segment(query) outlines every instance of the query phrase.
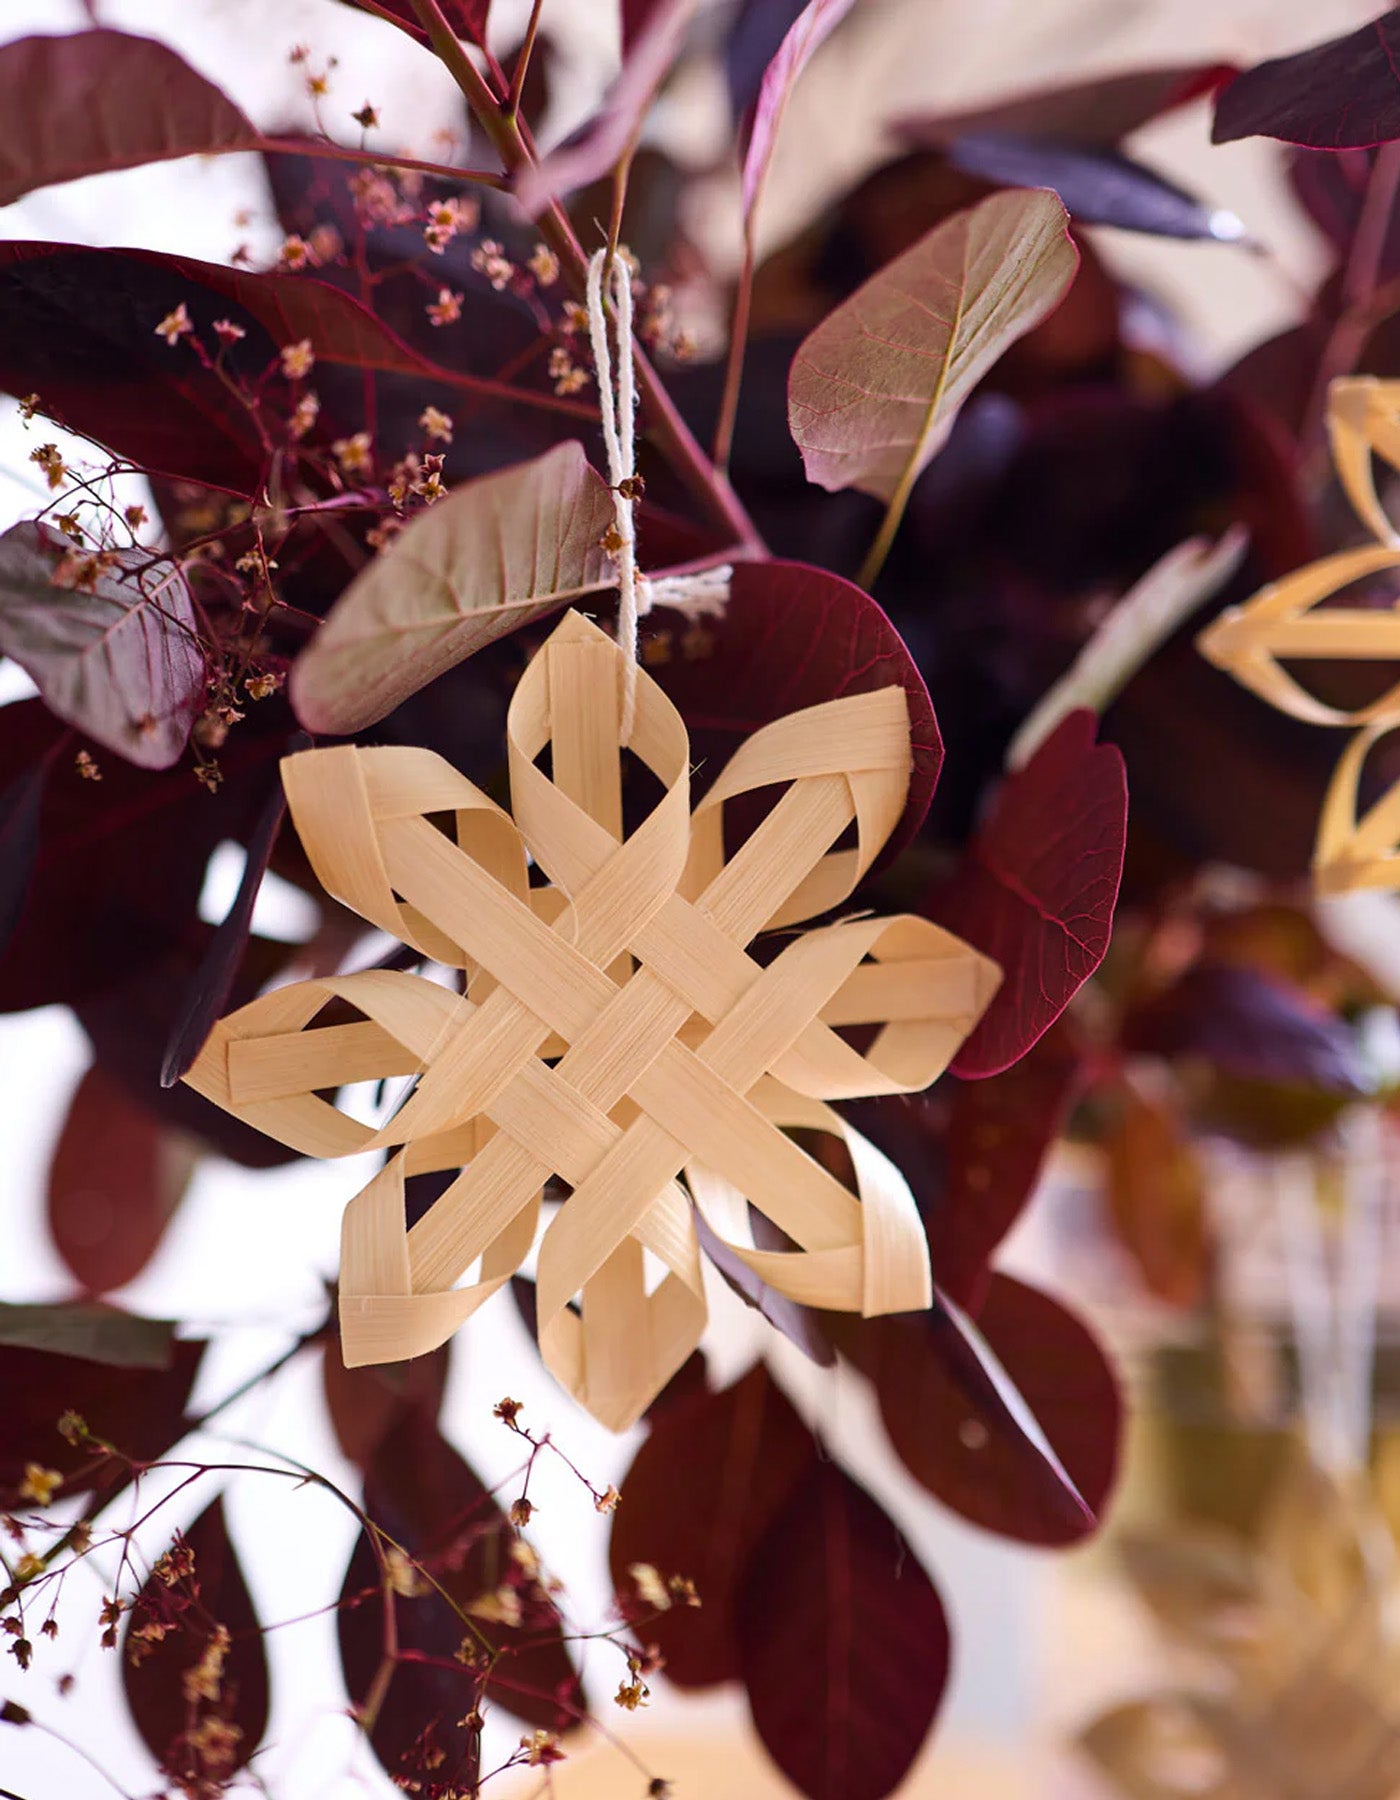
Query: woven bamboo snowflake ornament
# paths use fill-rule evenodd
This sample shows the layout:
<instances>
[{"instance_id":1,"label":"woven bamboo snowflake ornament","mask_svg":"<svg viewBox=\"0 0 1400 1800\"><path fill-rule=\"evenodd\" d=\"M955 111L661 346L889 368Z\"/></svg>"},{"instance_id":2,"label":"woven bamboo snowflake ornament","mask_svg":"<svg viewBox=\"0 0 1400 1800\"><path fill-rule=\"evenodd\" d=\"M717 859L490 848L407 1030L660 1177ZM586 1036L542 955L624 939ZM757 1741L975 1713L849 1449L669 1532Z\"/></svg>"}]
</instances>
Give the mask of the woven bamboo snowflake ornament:
<instances>
[{"instance_id":1,"label":"woven bamboo snowflake ornament","mask_svg":"<svg viewBox=\"0 0 1400 1800\"><path fill-rule=\"evenodd\" d=\"M1197 643L1206 657L1275 707L1305 722L1334 726L1362 725L1337 767L1324 804L1313 859L1315 882L1322 892L1400 887L1400 784L1390 790L1362 816L1358 808L1362 769L1375 742L1400 723L1400 681L1371 704L1350 711L1331 706L1312 695L1283 665L1285 659L1400 662L1400 603L1382 607L1332 606L1325 603L1349 585L1400 567L1400 535L1388 518L1376 489L1374 458L1400 470L1400 383L1365 377L1334 381L1330 389L1328 423L1333 460L1344 491L1375 542L1324 557L1265 587L1244 605L1227 609L1202 633Z\"/></svg>"},{"instance_id":2,"label":"woven bamboo snowflake ornament","mask_svg":"<svg viewBox=\"0 0 1400 1800\"><path fill-rule=\"evenodd\" d=\"M523 673L507 717L512 812L505 812L435 752L407 747L317 749L286 758L282 774L292 816L319 881L341 902L434 961L464 971L464 993L408 973L374 970L278 988L219 1022L187 1078L206 1097L299 1151L321 1157L389 1149L389 1161L346 1209L340 1287L344 1354L349 1364L406 1359L439 1345L508 1279L531 1249L545 1185L568 1189L538 1248L538 1324L542 1353L555 1374L598 1418L619 1429L634 1420L697 1343L706 1315L692 1202L745 1262L777 1290L807 1304L871 1314L925 1307L931 1294L925 1235L908 1188L893 1166L829 1107L833 1099L921 1090L941 1072L981 1015L1000 978L995 964L920 917L854 918L792 935L766 967L747 953L757 932L826 913L851 893L901 817L912 763L906 700L901 686L841 698L773 721L744 742L691 815L688 733L662 689L593 624L569 612ZM358 1081L415 1076L402 1107L377 1130L342 1113L322 1094ZM628 749L660 783L661 798L630 833L622 823L622 712L629 688L635 713ZM732 856L725 856L724 809L741 795L777 788L782 796ZM413 1229L405 1229L405 1177L448 1168L461 1171ZM830 1133L847 1147L855 1192L788 1134L791 1128ZM746 1201L794 1240L791 1252L755 1249ZM859 1051L839 1032L867 1027ZM664 1276L649 1292L647 1253Z\"/></svg>"}]
</instances>

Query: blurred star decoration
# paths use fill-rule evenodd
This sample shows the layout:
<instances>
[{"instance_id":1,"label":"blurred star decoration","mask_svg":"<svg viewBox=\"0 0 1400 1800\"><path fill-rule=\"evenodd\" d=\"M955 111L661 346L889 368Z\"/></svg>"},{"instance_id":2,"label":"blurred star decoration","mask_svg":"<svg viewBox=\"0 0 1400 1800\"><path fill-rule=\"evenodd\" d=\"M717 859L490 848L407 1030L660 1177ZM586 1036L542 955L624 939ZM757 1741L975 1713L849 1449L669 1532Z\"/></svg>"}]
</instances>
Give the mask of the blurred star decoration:
<instances>
[{"instance_id":1,"label":"blurred star decoration","mask_svg":"<svg viewBox=\"0 0 1400 1800\"><path fill-rule=\"evenodd\" d=\"M583 1405L615 1430L631 1424L695 1347L707 1319L695 1212L765 1284L803 1304L873 1315L926 1308L932 1294L926 1238L907 1182L828 1102L924 1089L946 1066L982 1015L1001 978L996 965L927 919L857 915L777 938L777 955L750 956L754 936L826 914L849 898L900 820L912 765L908 709L901 686L843 697L776 719L745 741L691 813L689 739L679 712L640 669L625 788L661 793L641 822L624 829L623 651L595 625L569 611L521 676L507 719L512 812L504 811L446 761L425 748L344 746L300 752L282 763L288 803L309 859L326 891L433 963L464 972L461 989L385 967L275 988L218 1023L186 1080L236 1116L310 1156L389 1150L385 1165L346 1208L339 1305L346 1365L400 1360L436 1348L509 1279L532 1249L545 1188L567 1192L538 1246L538 1334L546 1364ZM380 1128L359 1122L324 1097L353 1083L409 1077L406 1095ZM404 1211L407 1176L453 1170L445 1191L410 1228ZM727 854L726 803L778 793L756 827ZM756 1248L749 1201L791 1241L791 1249ZM837 1140L821 1161L791 1131Z\"/></svg>"},{"instance_id":2,"label":"blurred star decoration","mask_svg":"<svg viewBox=\"0 0 1400 1800\"><path fill-rule=\"evenodd\" d=\"M1278 1492L1257 1543L1202 1527L1127 1539L1122 1547L1133 1585L1176 1648L1186 1653L1195 1671L1174 1685L1115 1707L1091 1722L1080 1734L1080 1746L1124 1800L1382 1800L1400 1793L1400 1581L1394 1540L1362 1476L1335 1479L1301 1454Z\"/></svg>"},{"instance_id":3,"label":"blurred star decoration","mask_svg":"<svg viewBox=\"0 0 1400 1800\"><path fill-rule=\"evenodd\" d=\"M1375 458L1394 471L1400 468L1400 382L1352 376L1334 381L1329 391L1328 424L1332 457L1341 484L1357 516L1374 541L1328 555L1267 586L1241 606L1228 608L1199 636L1198 646L1207 658L1273 706L1298 719L1326 726L1361 726L1341 758L1324 801L1313 856L1314 883L1322 894L1367 888L1400 889L1400 783L1392 786L1362 814L1360 796L1365 762L1377 742L1400 724L1400 681L1367 705L1349 710L1330 705L1310 692L1285 666L1286 661L1400 662L1400 604L1392 591L1373 604L1326 604L1353 583L1364 583L1400 567L1400 539L1376 488Z\"/></svg>"}]
</instances>

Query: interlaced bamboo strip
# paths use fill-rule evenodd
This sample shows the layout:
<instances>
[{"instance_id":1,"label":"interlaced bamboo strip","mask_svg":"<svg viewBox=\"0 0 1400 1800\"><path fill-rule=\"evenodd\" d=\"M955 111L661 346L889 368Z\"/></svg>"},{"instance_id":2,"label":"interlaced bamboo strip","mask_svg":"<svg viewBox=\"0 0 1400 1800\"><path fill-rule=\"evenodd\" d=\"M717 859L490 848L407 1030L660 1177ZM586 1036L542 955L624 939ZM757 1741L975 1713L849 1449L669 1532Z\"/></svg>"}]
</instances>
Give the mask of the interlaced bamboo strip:
<instances>
[{"instance_id":1,"label":"interlaced bamboo strip","mask_svg":"<svg viewBox=\"0 0 1400 1800\"><path fill-rule=\"evenodd\" d=\"M826 1101L922 1089L944 1069L996 991L998 968L948 932L916 916L849 919L794 935L765 967L746 952L757 932L824 912L848 898L901 817L912 761L903 688L845 697L774 721L744 743L690 816L688 735L678 713L652 678L639 671L630 751L660 781L661 799L623 836L621 723L624 653L593 624L570 612L524 672L507 716L513 818L440 757L424 749L342 747L298 753L282 763L288 802L312 866L328 893L429 958L464 970L464 994L409 974L376 970L275 989L219 1023L187 1078L205 1096L290 1146L316 1157L389 1149L387 1164L347 1206L342 1239L341 1324L347 1363L399 1360L438 1346L511 1276L533 1244L543 1187L555 1178L571 1191L544 1231L537 1267L540 1347L552 1371L599 1419L619 1429L634 1421L696 1344L707 1316L690 1195L737 1254L777 1289L811 1305L873 1314L927 1306L931 1293L926 1241L907 1183ZM348 1117L320 1094L364 1079L416 1076L403 1106L377 1130ZM728 859L722 820L727 801L775 786L782 797ZM847 1145L857 1177L853 1193L784 1130L795 1126L829 1132ZM461 1172L412 1230L405 1230L405 1176L450 1168ZM742 1200L751 1201L795 1242L792 1252L755 1250ZM875 1030L862 1052L837 1033L848 1025ZM315 1023L333 1000L357 1019ZM644 1251L664 1273L648 1293ZM530 860L550 885L531 886ZM451 813L455 838L433 822Z\"/></svg>"},{"instance_id":2,"label":"interlaced bamboo strip","mask_svg":"<svg viewBox=\"0 0 1400 1800\"><path fill-rule=\"evenodd\" d=\"M1263 588L1244 605L1226 609L1197 639L1202 654L1275 707L1305 722L1333 726L1363 726L1338 765L1324 803L1313 860L1316 884L1323 893L1400 885L1400 785L1392 789L1361 818L1357 813L1363 761L1376 741L1400 722L1400 681L1368 705L1346 711L1317 699L1282 665L1282 659L1400 662L1400 607L1331 606L1324 604L1350 584L1400 567L1400 535L1387 517L1376 487L1374 458L1400 469L1400 383L1360 377L1334 381L1329 391L1329 432L1334 465L1351 505L1377 541L1324 557Z\"/></svg>"}]
</instances>

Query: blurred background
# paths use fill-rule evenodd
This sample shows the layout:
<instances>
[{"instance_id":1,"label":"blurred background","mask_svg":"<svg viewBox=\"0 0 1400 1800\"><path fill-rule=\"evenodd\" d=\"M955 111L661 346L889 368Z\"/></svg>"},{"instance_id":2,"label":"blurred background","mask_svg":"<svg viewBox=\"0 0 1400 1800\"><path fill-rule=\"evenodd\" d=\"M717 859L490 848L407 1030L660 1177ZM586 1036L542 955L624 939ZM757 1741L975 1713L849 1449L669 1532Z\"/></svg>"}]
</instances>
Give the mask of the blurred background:
<instances>
[{"instance_id":1,"label":"blurred background","mask_svg":"<svg viewBox=\"0 0 1400 1800\"><path fill-rule=\"evenodd\" d=\"M1084 1549L1052 1556L985 1535L938 1507L892 1456L863 1383L846 1374L822 1379L721 1289L709 1344L717 1378L739 1372L761 1344L800 1404L897 1518L942 1585L955 1622L956 1668L940 1728L906 1793L1067 1800L1216 1791L1222 1770L1171 1739L1169 1709L1149 1723L1163 1740L1141 1759L1174 1786L1113 1787L1103 1775L1143 1720L1114 1715L1096 1740L1100 1767L1074 1741L1112 1708L1195 1681L1220 1688L1216 1632L1228 1597L1240 1632L1263 1643L1253 1579L1191 1534L1200 1524L1249 1527L1259 1556L1297 1572L1346 1504L1290 1472L1288 1437L1302 1423L1319 1458L1351 1480L1392 1395L1384 1322L1400 1295L1387 1121L1366 1106L1323 1145L1260 1149L1212 1138L1192 1147L1215 1254L1211 1310L1168 1305L1110 1219L1111 1146L1063 1141L1000 1262L1088 1311L1121 1359L1133 1410L1125 1474L1107 1534ZM1254 62L1361 24L1365 0L865 0L804 78L788 114L763 217L762 252L779 256L889 157L896 122L969 111L1031 91L1162 65ZM1131 309L1139 346L1159 343L1203 386L1300 317L1333 252L1290 188L1283 148L1259 139L1213 148L1205 97L1134 132L1125 149L1242 224L1252 242L1181 242L1098 226L1082 230ZM4 0L0 38L105 24L162 38L218 83L260 124L287 131L315 124L296 47L329 72L328 116L373 101L387 144L423 156L462 125L455 88L396 34L328 0ZM368 1172L353 1160L257 1172L206 1159L150 1264L114 1298L136 1311L197 1321L217 1337L201 1383L221 1394L315 1319L336 1266L340 1209ZM247 1482L229 1500L234 1533L259 1542L248 1573L262 1616L290 1622L271 1636L277 1702L262 1779L287 1800L387 1790L342 1712L331 1621L313 1614L340 1575L353 1533L344 1514L318 1497ZM147 246L221 262L242 244L267 261L282 238L258 158L235 156L104 176L33 194L0 217L5 236ZM46 1174L70 1095L90 1061L85 1035L62 1008L0 1017L0 1298L58 1299L72 1288L46 1222ZM442 1417L488 1478L506 1479L518 1459L490 1424L491 1407L508 1389L600 1486L622 1477L637 1437L610 1438L549 1383L504 1295L466 1331ZM102 1773L49 1737L0 1733L0 1785L29 1800L147 1791L150 1766L118 1699L115 1664L92 1644L80 1657L81 1717L7 1667L4 1688L83 1743ZM738 1696L676 1697L661 1682L646 1713L619 1719L619 1733L685 1797L787 1793L755 1743ZM558 140L583 117L617 65L616 0L545 0L552 69L546 137ZM1376 990L1366 1054L1394 1079L1400 933L1391 899L1325 902L1315 921L1332 954L1366 971ZM609 1598L602 1525L567 1479L545 1476L538 1533L580 1611L602 1617ZM225 1415L225 1438L275 1446L331 1471L345 1466L312 1398L313 1370L295 1365L275 1391ZM704 172L728 128L721 69L700 55L666 94L647 142L676 162ZM726 166L688 184L685 229L721 272L738 260L734 176ZM0 528L47 499L15 406L0 409ZM575 1800L632 1791L633 1763L603 1744L552 1771L557 1793ZM307 931L304 896L271 876L258 906L259 931L293 940ZM703 361L717 330L714 291L678 282L677 306ZM229 844L211 862L201 912L218 921L236 890L242 853ZM492 26L503 48L520 32L526 6L495 0ZM1258 891L1216 870L1214 892L1252 903ZM3 664L0 701L33 692L25 676ZM1334 1258L1333 1225L1362 1219ZM1298 1619L1284 1607L1268 1626L1286 1638ZM1400 1477L1381 1455L1377 1492Z\"/></svg>"}]
</instances>

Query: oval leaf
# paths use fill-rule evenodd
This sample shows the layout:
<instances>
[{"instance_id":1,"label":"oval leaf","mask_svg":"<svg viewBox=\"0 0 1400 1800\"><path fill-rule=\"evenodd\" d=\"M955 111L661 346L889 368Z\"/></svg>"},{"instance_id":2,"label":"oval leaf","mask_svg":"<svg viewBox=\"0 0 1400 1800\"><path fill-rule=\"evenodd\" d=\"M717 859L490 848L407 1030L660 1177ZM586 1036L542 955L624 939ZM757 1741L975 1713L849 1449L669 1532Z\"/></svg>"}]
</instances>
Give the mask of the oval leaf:
<instances>
[{"instance_id":1,"label":"oval leaf","mask_svg":"<svg viewBox=\"0 0 1400 1800\"><path fill-rule=\"evenodd\" d=\"M789 424L810 480L831 491L854 486L885 501L908 488L945 442L964 399L1001 354L1055 308L1069 286L1079 263L1059 198L1043 190L996 194L946 220L870 279L807 337L796 354L789 378Z\"/></svg>"},{"instance_id":2,"label":"oval leaf","mask_svg":"<svg viewBox=\"0 0 1400 1800\"><path fill-rule=\"evenodd\" d=\"M88 579L66 573L83 554L33 522L25 520L0 536L0 650L29 672L50 710L97 742L143 768L166 769L182 755L204 689L205 663L188 584L176 563L146 550L122 549L106 553L111 561Z\"/></svg>"},{"instance_id":3,"label":"oval leaf","mask_svg":"<svg viewBox=\"0 0 1400 1800\"><path fill-rule=\"evenodd\" d=\"M899 1315L867 1323L877 1342L871 1369L886 1429L901 1460L920 1483L964 1518L998 1534L1034 1544L1055 1545L1079 1541L1096 1528L1116 1473L1122 1412L1117 1383L1097 1343L1082 1323L1051 1298L997 1272L989 1282L976 1327L1020 1401L1014 1404L975 1340L949 1311L936 1308L924 1315ZM1027 1428L1027 1412L1044 1435L1053 1459Z\"/></svg>"},{"instance_id":4,"label":"oval leaf","mask_svg":"<svg viewBox=\"0 0 1400 1800\"><path fill-rule=\"evenodd\" d=\"M485 1682L482 1714L496 1706L541 1729L564 1729L576 1719L585 1697L564 1642L559 1612L541 1585L509 1554L515 1534L490 1492L439 1432L429 1409L405 1402L371 1456L365 1484L365 1511L412 1560L400 1584L423 1590L394 1596L398 1653L369 1730L375 1755L400 1785L430 1777L445 1788L472 1786L480 1752L480 1733L463 1723L476 1701L482 1677L457 1658L458 1649L488 1644L501 1652ZM338 1630L341 1661L350 1698L361 1707L377 1683L385 1653L384 1593L380 1562L367 1536L360 1536L341 1589ZM500 1604L508 1590L519 1609L517 1624ZM414 1563L445 1592L447 1600L414 1570Z\"/></svg>"},{"instance_id":5,"label":"oval leaf","mask_svg":"<svg viewBox=\"0 0 1400 1800\"><path fill-rule=\"evenodd\" d=\"M1069 714L1022 769L1005 783L955 875L935 892L927 907L930 916L992 958L1003 968L1003 982L983 1017L950 1066L957 1075L974 1078L997 1074L1026 1052L1049 1027L1102 960L1108 945L1126 844L1127 793L1123 759L1115 747L1095 744L1096 715L1082 708Z\"/></svg>"},{"instance_id":6,"label":"oval leaf","mask_svg":"<svg viewBox=\"0 0 1400 1800\"><path fill-rule=\"evenodd\" d=\"M947 149L950 160L966 173L1003 187L1045 187L1057 193L1072 218L1081 223L1105 225L1172 238L1239 241L1245 237L1244 225L1234 213L1209 205L1154 171L1114 150L1059 144L997 131L980 131L957 136Z\"/></svg>"},{"instance_id":7,"label":"oval leaf","mask_svg":"<svg viewBox=\"0 0 1400 1800\"><path fill-rule=\"evenodd\" d=\"M85 1290L95 1294L110 1291L135 1278L148 1263L185 1192L196 1160L189 1140L176 1139L98 1065L85 1073L73 1096L48 1172L47 1203L49 1228L59 1254Z\"/></svg>"},{"instance_id":8,"label":"oval leaf","mask_svg":"<svg viewBox=\"0 0 1400 1800\"><path fill-rule=\"evenodd\" d=\"M650 1564L665 1579L677 1574L693 1581L700 1600L699 1610L681 1607L637 1625L645 1641L655 1641L666 1655L666 1676L683 1688L701 1687L738 1676L741 1669L734 1614L754 1549L794 1492L816 1469L816 1442L761 1363L728 1389L679 1401L658 1418L623 1480L608 1557L615 1587L626 1603L636 1590L629 1572L635 1564Z\"/></svg>"},{"instance_id":9,"label":"oval leaf","mask_svg":"<svg viewBox=\"0 0 1400 1800\"><path fill-rule=\"evenodd\" d=\"M1327 150L1367 147L1400 138L1400 15L1387 12L1353 32L1285 57L1272 59L1242 73L1221 92L1216 108L1212 139L1219 144L1255 135Z\"/></svg>"},{"instance_id":10,"label":"oval leaf","mask_svg":"<svg viewBox=\"0 0 1400 1800\"><path fill-rule=\"evenodd\" d=\"M64 36L23 38L0 48L0 205L8 205L34 188L87 175L186 156L251 148L259 141L256 129L227 97L163 43L114 30L94 29ZM62 107L51 104L54 95L63 95Z\"/></svg>"},{"instance_id":11,"label":"oval leaf","mask_svg":"<svg viewBox=\"0 0 1400 1800\"><path fill-rule=\"evenodd\" d=\"M59 1420L70 1410L78 1413L92 1433L138 1461L162 1457L187 1431L186 1406L204 1347L203 1342L171 1342L171 1326L161 1321L136 1320L88 1307L0 1307L0 1389L6 1397L0 1416L0 1507L13 1508L29 1462L58 1471L64 1478L64 1494L91 1492L125 1469L87 1440L71 1442L59 1433ZM52 1348L26 1347L42 1342Z\"/></svg>"},{"instance_id":12,"label":"oval leaf","mask_svg":"<svg viewBox=\"0 0 1400 1800\"><path fill-rule=\"evenodd\" d=\"M1109 1211L1119 1239L1132 1258L1149 1293L1171 1306L1193 1307L1202 1299L1210 1262L1211 1238L1203 1164L1176 1108L1124 1080L1111 1096L1117 1105L1103 1142L1107 1157Z\"/></svg>"},{"instance_id":13,"label":"oval leaf","mask_svg":"<svg viewBox=\"0 0 1400 1800\"><path fill-rule=\"evenodd\" d=\"M764 73L758 95L752 131L743 164L742 191L744 213L751 216L766 179L782 117L794 85L814 53L850 10L854 0L809 0L785 34L773 58Z\"/></svg>"},{"instance_id":14,"label":"oval leaf","mask_svg":"<svg viewBox=\"0 0 1400 1800\"><path fill-rule=\"evenodd\" d=\"M450 1342L427 1355L406 1362L346 1368L338 1337L327 1340L322 1366L323 1392L333 1429L343 1454L358 1467L366 1470L374 1460L406 1405L425 1413L428 1419L436 1420L441 1406L450 1363Z\"/></svg>"},{"instance_id":15,"label":"oval leaf","mask_svg":"<svg viewBox=\"0 0 1400 1800\"><path fill-rule=\"evenodd\" d=\"M528 462L465 484L419 517L353 581L291 671L291 697L298 716L309 730L346 735L378 721L410 695L491 642L566 605L575 597L610 586L609 559L599 543L613 518L612 496L576 441L569 441Z\"/></svg>"},{"instance_id":16,"label":"oval leaf","mask_svg":"<svg viewBox=\"0 0 1400 1800\"><path fill-rule=\"evenodd\" d=\"M754 1552L738 1612L743 1677L759 1737L784 1774L811 1800L880 1800L901 1784L938 1712L949 1670L950 1638L944 1608L928 1576L881 1507L833 1462L817 1462Z\"/></svg>"},{"instance_id":17,"label":"oval leaf","mask_svg":"<svg viewBox=\"0 0 1400 1800\"><path fill-rule=\"evenodd\" d=\"M694 791L700 794L746 737L778 717L837 698L897 684L905 687L914 761L904 813L883 854L886 861L912 838L926 814L943 762L943 744L926 686L902 638L876 602L850 580L796 561L742 563L734 568L729 602L720 618L685 619L661 607L642 626L642 656L648 670L682 714L690 734Z\"/></svg>"},{"instance_id":18,"label":"oval leaf","mask_svg":"<svg viewBox=\"0 0 1400 1800\"><path fill-rule=\"evenodd\" d=\"M122 1654L123 1686L134 1723L165 1774L185 1793L215 1792L251 1759L265 1731L269 1712L269 1675L261 1628L227 1528L222 1499L216 1499L184 1533L178 1534L141 1589L129 1618Z\"/></svg>"}]
</instances>

